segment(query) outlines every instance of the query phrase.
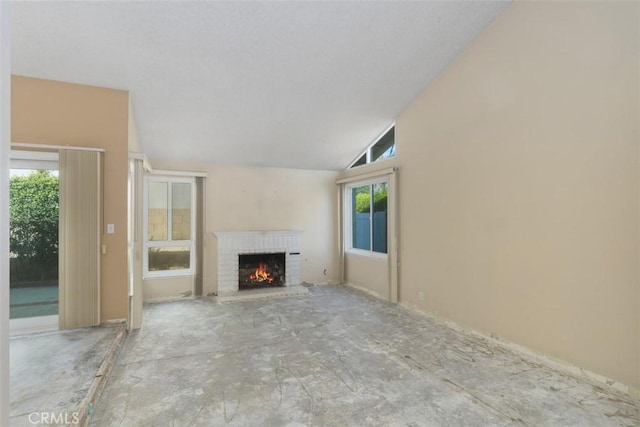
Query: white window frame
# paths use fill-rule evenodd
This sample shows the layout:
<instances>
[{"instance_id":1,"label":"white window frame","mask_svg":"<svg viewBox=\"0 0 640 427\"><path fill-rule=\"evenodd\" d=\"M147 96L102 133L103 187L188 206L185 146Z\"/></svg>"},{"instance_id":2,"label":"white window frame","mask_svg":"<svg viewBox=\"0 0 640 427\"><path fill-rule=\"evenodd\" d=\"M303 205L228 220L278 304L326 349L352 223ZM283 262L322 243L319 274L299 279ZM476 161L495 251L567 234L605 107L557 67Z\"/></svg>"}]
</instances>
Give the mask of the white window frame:
<instances>
[{"instance_id":1,"label":"white window frame","mask_svg":"<svg viewBox=\"0 0 640 427\"><path fill-rule=\"evenodd\" d=\"M59 170L59 156L58 152L27 151L11 150L10 155L10 168L13 169L38 170Z\"/></svg>"},{"instance_id":2,"label":"white window frame","mask_svg":"<svg viewBox=\"0 0 640 427\"><path fill-rule=\"evenodd\" d=\"M391 129L395 127L396 123L394 122L387 127L376 137L372 143L368 145L366 149L357 156L349 165L346 169L347 170L354 168L358 168L373 163L381 162L395 158L395 153L393 156L372 161L371 156L371 150ZM363 165L354 166L363 156L366 156L366 161ZM397 146L394 140L394 144L397 150Z\"/></svg>"},{"instance_id":3,"label":"white window frame","mask_svg":"<svg viewBox=\"0 0 640 427\"><path fill-rule=\"evenodd\" d=\"M344 241L344 248L345 252L359 255L383 259L387 259L389 254L389 203L387 203L387 252L383 253L370 250L366 250L353 247L353 226L352 222L353 214L353 209L352 192L354 188L365 186L371 186L382 183L386 183L388 195L390 191L390 180L388 176L383 176L361 181L345 183L344 199L343 203L344 209L343 215L344 221L343 227L345 240ZM373 227L373 210L371 205L369 216L370 231L371 241L371 245L373 245L373 237L371 228Z\"/></svg>"},{"instance_id":4,"label":"white window frame","mask_svg":"<svg viewBox=\"0 0 640 427\"><path fill-rule=\"evenodd\" d=\"M59 173L59 155L57 151L31 151L11 150L9 154L10 161L9 163L10 169L37 170L54 170ZM59 314L54 315L20 318L9 319L10 336L12 336L30 333L36 333L59 330Z\"/></svg>"},{"instance_id":5,"label":"white window frame","mask_svg":"<svg viewBox=\"0 0 640 427\"><path fill-rule=\"evenodd\" d=\"M143 231L144 235L143 262L143 278L153 278L168 277L187 276L194 275L195 271L195 205L195 179L191 177L148 175L144 177L143 204ZM167 209L167 233L168 240L161 241L155 240L151 242L148 238L148 211L149 205L148 201L149 183L153 182L167 183L168 192ZM171 188L173 183L189 183L191 187L191 240L172 240L172 211ZM149 271L148 258L149 249L153 247L170 247L173 246L188 246L190 249L189 269L156 271Z\"/></svg>"}]
</instances>

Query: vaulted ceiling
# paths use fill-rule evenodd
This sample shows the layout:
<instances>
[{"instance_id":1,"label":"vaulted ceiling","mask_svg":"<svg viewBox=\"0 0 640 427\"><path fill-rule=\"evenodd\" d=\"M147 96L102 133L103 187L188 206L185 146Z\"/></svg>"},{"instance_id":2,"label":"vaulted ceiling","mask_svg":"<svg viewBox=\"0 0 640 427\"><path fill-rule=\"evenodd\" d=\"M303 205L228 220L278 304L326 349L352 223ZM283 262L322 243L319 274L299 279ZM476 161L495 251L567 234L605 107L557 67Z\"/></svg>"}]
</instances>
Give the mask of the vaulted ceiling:
<instances>
[{"instance_id":1,"label":"vaulted ceiling","mask_svg":"<svg viewBox=\"0 0 640 427\"><path fill-rule=\"evenodd\" d=\"M489 23L506 8L509 2L465 1L419 2L18 2L12 4L12 70L14 74L129 90L142 148L150 159L171 159L312 169L343 169L421 93Z\"/></svg>"}]
</instances>

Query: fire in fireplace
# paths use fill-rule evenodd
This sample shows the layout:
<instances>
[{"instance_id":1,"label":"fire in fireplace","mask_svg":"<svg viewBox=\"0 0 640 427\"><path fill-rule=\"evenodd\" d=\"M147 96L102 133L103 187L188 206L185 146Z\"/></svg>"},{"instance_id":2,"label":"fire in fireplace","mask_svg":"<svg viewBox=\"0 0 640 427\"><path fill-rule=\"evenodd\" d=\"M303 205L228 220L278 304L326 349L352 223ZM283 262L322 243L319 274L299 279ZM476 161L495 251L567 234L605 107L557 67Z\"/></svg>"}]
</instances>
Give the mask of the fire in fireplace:
<instances>
[{"instance_id":1,"label":"fire in fireplace","mask_svg":"<svg viewBox=\"0 0 640 427\"><path fill-rule=\"evenodd\" d=\"M260 253L256 254L238 254L239 260L238 278L239 290L271 287L284 286L286 281L285 274L285 253Z\"/></svg>"}]
</instances>

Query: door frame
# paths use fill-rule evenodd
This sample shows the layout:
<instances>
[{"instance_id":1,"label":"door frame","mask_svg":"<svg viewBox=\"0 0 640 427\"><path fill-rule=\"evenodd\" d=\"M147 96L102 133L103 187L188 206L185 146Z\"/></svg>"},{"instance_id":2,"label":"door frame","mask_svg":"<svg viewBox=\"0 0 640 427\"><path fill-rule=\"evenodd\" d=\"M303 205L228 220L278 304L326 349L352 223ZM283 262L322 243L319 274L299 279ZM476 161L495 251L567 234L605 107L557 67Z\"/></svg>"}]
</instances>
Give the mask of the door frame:
<instances>
[{"instance_id":1,"label":"door frame","mask_svg":"<svg viewBox=\"0 0 640 427\"><path fill-rule=\"evenodd\" d=\"M9 163L10 169L34 169L55 170L59 171L58 151L33 151L11 150L9 154ZM59 316L57 315L39 316L25 318L9 319L9 330L10 336L58 330L58 326Z\"/></svg>"}]
</instances>

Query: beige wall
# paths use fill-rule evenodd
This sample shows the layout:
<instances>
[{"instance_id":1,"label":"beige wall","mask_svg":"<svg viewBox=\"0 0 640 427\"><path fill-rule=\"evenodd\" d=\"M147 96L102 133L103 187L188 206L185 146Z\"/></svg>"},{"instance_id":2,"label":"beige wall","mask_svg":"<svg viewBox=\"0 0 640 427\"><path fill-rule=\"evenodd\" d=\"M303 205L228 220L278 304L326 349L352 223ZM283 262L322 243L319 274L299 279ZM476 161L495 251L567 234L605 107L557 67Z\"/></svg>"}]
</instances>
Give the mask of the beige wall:
<instances>
[{"instance_id":1,"label":"beige wall","mask_svg":"<svg viewBox=\"0 0 640 427\"><path fill-rule=\"evenodd\" d=\"M103 224L115 223L116 234L103 234L102 241L107 247L107 253L102 256L101 279L101 320L127 318L127 187L128 165L128 113L129 97L126 91L102 88L16 76L12 77L12 141L31 143L105 148L104 163L104 199Z\"/></svg>"},{"instance_id":2,"label":"beige wall","mask_svg":"<svg viewBox=\"0 0 640 427\"><path fill-rule=\"evenodd\" d=\"M304 231L301 246L301 280L314 283L338 281L337 228L337 189L335 183L337 172L250 167L150 160L154 169L202 171L207 173L206 185L203 289L204 295L217 291L217 258L216 241L212 233L218 231L293 229ZM185 282L179 288L175 287L171 290L174 294L191 289L190 284Z\"/></svg>"},{"instance_id":3,"label":"beige wall","mask_svg":"<svg viewBox=\"0 0 640 427\"><path fill-rule=\"evenodd\" d=\"M149 278L143 280L143 292L144 302L159 302L165 300L175 299L189 297L193 296L194 276L177 276L175 277Z\"/></svg>"},{"instance_id":4,"label":"beige wall","mask_svg":"<svg viewBox=\"0 0 640 427\"><path fill-rule=\"evenodd\" d=\"M514 3L425 93L397 119L401 156L401 262L402 300L479 330L495 334L626 383L640 386L638 344L638 5L631 3ZM426 294L423 303L416 297L420 290Z\"/></svg>"},{"instance_id":5,"label":"beige wall","mask_svg":"<svg viewBox=\"0 0 640 427\"><path fill-rule=\"evenodd\" d=\"M373 256L363 256L353 253L345 253L344 267L345 269L345 282L350 283L359 288L367 290L382 299L390 300L389 273L389 262L387 257Z\"/></svg>"},{"instance_id":6,"label":"beige wall","mask_svg":"<svg viewBox=\"0 0 640 427\"><path fill-rule=\"evenodd\" d=\"M515 2L448 69L397 118L397 158L374 167L399 166L400 232L400 301L477 330L489 333L636 387L640 386L639 246L639 18L638 3Z\"/></svg>"}]
</instances>

